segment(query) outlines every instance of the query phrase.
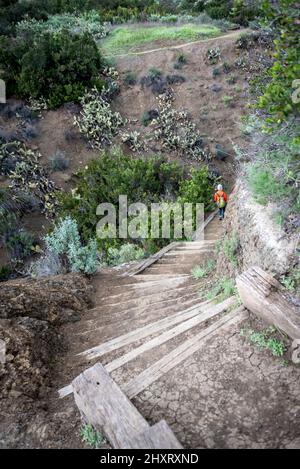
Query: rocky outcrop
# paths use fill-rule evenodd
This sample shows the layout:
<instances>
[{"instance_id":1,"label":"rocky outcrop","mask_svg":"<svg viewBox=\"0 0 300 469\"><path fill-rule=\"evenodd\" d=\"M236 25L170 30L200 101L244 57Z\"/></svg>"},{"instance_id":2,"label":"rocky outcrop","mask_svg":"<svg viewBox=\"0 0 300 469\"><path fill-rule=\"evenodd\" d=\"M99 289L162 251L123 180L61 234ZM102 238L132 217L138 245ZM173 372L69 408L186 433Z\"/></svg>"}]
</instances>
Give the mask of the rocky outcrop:
<instances>
[{"instance_id":1,"label":"rocky outcrop","mask_svg":"<svg viewBox=\"0 0 300 469\"><path fill-rule=\"evenodd\" d=\"M22 279L1 283L0 292L0 337L1 341L0 382L0 447L22 447L27 445L31 447L41 445L41 437L39 433L39 428L46 428L49 418L47 411L49 394L52 390L54 364L61 354L66 351L64 337L60 331L59 325L79 319L81 314L91 305L91 287L85 277L78 274L69 274L64 276L50 277L42 280ZM37 432L33 430L38 421Z\"/></svg>"},{"instance_id":2,"label":"rocky outcrop","mask_svg":"<svg viewBox=\"0 0 300 469\"><path fill-rule=\"evenodd\" d=\"M25 279L9 281L1 284L0 295L0 318L10 318L24 316L41 320L46 321L52 324L58 324L79 319L79 312L90 306L91 287L83 276L79 274L70 274L46 278L38 281L33 279Z\"/></svg>"}]
</instances>

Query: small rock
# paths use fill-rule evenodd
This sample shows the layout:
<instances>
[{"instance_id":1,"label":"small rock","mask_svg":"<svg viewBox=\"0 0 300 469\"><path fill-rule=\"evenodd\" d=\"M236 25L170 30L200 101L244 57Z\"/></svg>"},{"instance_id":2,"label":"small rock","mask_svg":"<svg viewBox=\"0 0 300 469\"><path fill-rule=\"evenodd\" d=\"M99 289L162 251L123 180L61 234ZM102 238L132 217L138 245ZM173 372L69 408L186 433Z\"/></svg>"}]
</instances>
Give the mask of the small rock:
<instances>
[{"instance_id":1,"label":"small rock","mask_svg":"<svg viewBox=\"0 0 300 469\"><path fill-rule=\"evenodd\" d=\"M11 390L10 393L10 397L15 398L17 398L21 396L22 394L22 392L15 390Z\"/></svg>"},{"instance_id":2,"label":"small rock","mask_svg":"<svg viewBox=\"0 0 300 469\"><path fill-rule=\"evenodd\" d=\"M217 93L221 91L223 90L221 89L223 89L221 85L215 84L213 84L211 88L212 91Z\"/></svg>"},{"instance_id":3,"label":"small rock","mask_svg":"<svg viewBox=\"0 0 300 469\"><path fill-rule=\"evenodd\" d=\"M220 144L216 144L215 148L216 152L216 158L220 161L224 161L229 155L230 154L225 147Z\"/></svg>"}]
</instances>

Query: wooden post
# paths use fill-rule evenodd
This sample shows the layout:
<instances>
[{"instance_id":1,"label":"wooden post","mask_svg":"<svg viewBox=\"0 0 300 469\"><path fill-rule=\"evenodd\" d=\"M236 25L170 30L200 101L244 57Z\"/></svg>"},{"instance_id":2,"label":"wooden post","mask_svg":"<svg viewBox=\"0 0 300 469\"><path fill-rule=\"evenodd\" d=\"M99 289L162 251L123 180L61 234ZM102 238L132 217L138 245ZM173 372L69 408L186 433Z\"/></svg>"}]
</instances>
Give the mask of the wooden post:
<instances>
[{"instance_id":1,"label":"wooden post","mask_svg":"<svg viewBox=\"0 0 300 469\"><path fill-rule=\"evenodd\" d=\"M236 278L236 283L241 298L246 308L253 312L267 322L274 325L284 331L293 339L300 339L300 308L291 303L284 294L280 283L273 277L264 271L260 267L254 266Z\"/></svg>"}]
</instances>

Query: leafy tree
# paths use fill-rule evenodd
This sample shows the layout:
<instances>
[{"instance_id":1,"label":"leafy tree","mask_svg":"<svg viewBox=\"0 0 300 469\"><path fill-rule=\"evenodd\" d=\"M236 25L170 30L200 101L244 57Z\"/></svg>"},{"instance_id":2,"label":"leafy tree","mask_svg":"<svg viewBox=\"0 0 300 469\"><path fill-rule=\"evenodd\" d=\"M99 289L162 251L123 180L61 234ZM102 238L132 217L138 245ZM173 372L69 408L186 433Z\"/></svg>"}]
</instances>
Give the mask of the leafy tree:
<instances>
[{"instance_id":1,"label":"leafy tree","mask_svg":"<svg viewBox=\"0 0 300 469\"><path fill-rule=\"evenodd\" d=\"M92 37L87 33L80 35L76 35L64 30L56 33L44 33L34 38L29 38L23 42L21 39L12 40L4 37L0 38L1 49L0 54L0 67L3 71L2 75L7 82L9 92L16 92L22 97L30 97L38 98L42 96L46 98L50 107L56 107L65 102L76 101L83 95L85 87L89 87L101 82L98 78L102 67L102 58Z\"/></svg>"},{"instance_id":2,"label":"leafy tree","mask_svg":"<svg viewBox=\"0 0 300 469\"><path fill-rule=\"evenodd\" d=\"M260 15L261 0L234 0L233 5L231 12L231 16L234 21L242 25L248 25L249 21L253 20Z\"/></svg>"},{"instance_id":3,"label":"leafy tree","mask_svg":"<svg viewBox=\"0 0 300 469\"><path fill-rule=\"evenodd\" d=\"M208 2L204 2L204 9L207 14L212 18L217 19L221 19L228 18L230 15L233 4L234 3L230 0L211 0Z\"/></svg>"},{"instance_id":4,"label":"leafy tree","mask_svg":"<svg viewBox=\"0 0 300 469\"><path fill-rule=\"evenodd\" d=\"M206 166L199 170L193 169L191 175L187 178L184 169L177 163L169 163L160 158L153 158L146 160L133 158L118 151L112 153L108 153L90 162L88 167L77 174L78 182L76 190L71 194L63 194L61 200L61 213L63 217L69 215L77 221L80 233L85 241L94 236L99 218L96 213L98 205L103 202L111 203L117 207L120 194L128 194L128 204L141 201L146 204L174 201L196 203L204 203L208 211L211 207L214 182Z\"/></svg>"},{"instance_id":5,"label":"leafy tree","mask_svg":"<svg viewBox=\"0 0 300 469\"><path fill-rule=\"evenodd\" d=\"M293 85L296 80L300 78L300 51L299 36L300 32L299 9L299 2L292 0L279 0L275 3L268 0L264 0L263 5L263 9L265 16L265 23L270 25L277 34L275 41L274 63L269 72L270 81L264 93L259 100L259 107L266 110L270 116L266 121L271 125L275 123L279 124L286 120L292 115L299 116L300 106L299 100L293 100L294 90Z\"/></svg>"}]
</instances>

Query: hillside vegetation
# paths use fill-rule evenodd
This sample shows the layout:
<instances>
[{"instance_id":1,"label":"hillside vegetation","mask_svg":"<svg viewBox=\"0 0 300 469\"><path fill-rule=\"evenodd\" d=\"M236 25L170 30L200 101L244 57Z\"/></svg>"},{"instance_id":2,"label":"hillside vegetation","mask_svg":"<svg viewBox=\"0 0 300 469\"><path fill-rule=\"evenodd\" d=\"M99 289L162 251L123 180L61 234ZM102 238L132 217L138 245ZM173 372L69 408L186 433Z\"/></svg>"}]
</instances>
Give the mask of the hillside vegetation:
<instances>
[{"instance_id":1,"label":"hillside vegetation","mask_svg":"<svg viewBox=\"0 0 300 469\"><path fill-rule=\"evenodd\" d=\"M7 95L24 101L2 106L2 120L7 124L1 133L1 173L6 182L1 189L2 214L5 219L2 228L2 244L8 263L3 266L3 279L13 271L21 271L25 260L44 248L39 232L31 233L24 228L23 219L38 210L55 225L62 215L67 216L70 210L82 241L89 243L93 237L96 221L94 210L101 198L98 194L93 202L87 200L89 195L80 193L85 178L98 178L97 171L106 162L101 171L108 171L110 158L118 164L116 154L94 162L76 175L77 183L69 181L75 191L59 198L59 171L68 171L71 159L58 147L45 164L34 140L38 141L38 130L49 109L58 109L66 103L72 102L73 123L65 131L65 141L81 144L83 158L87 162L112 144L122 145L124 151L138 156L137 165L143 166L143 155L152 156L156 154L157 161L166 161L163 165L168 174L158 175L166 182L153 192L156 198L175 199L184 195L179 189L171 196L174 182L181 170L166 162L171 156L197 166L204 176L202 182L205 196L189 191L192 201L199 197L208 207L214 184L220 177L233 183L234 175L226 176L225 162L221 172L212 161L211 138L198 128L193 113L177 108L175 88L181 86L187 94L192 88L182 72L190 66L184 53L177 55L173 74L166 74L153 66L141 76L136 70L122 70L122 82L117 71L105 57L171 43L175 44L215 37L238 24L251 26L255 31L242 34L236 43L237 58L233 64L224 60L219 46L207 47L204 61L215 82L211 89L217 96L224 87L217 82L224 76L230 93L222 92L221 101L225 109L233 110L239 100L247 97L238 81L238 74L243 72L250 87L251 108L240 125L244 142L237 138L234 148L240 161L243 176L248 183L254 200L263 205L274 204L274 219L288 234L299 228L299 103L296 86L299 69L297 6L294 1L262 2L259 11L251 1L213 2L157 2L126 1L119 3L108 1L100 5L92 1L45 2L36 0L31 2L4 2L1 21L0 52L1 75L6 84ZM141 113L137 123L124 108L121 113L116 108L119 97L139 87L150 104L149 93L158 98L157 104ZM215 147L216 159L223 162L232 152L218 142ZM208 112L215 112L216 106L201 107L200 121L209 123ZM198 177L196 172L192 174L187 166L176 185ZM105 185L98 188L110 200L110 189L114 184L109 173ZM133 177L137 186L144 184L142 174L128 176L129 185L121 189L131 192L129 179ZM107 258L109 243L101 248L100 257ZM87 158L84 145L93 151ZM144 193L152 193L151 183ZM156 171L155 158L150 165ZM126 161L129 167L130 158L123 154ZM79 201L90 209L79 207ZM76 164L75 172L81 167Z\"/></svg>"},{"instance_id":2,"label":"hillside vegetation","mask_svg":"<svg viewBox=\"0 0 300 469\"><path fill-rule=\"evenodd\" d=\"M215 37L220 34L220 30L218 27L211 25L207 25L187 24L175 26L160 25L156 26L149 26L145 27L139 26L128 26L118 27L113 30L106 40L103 40L101 45L106 55L113 55L136 50L136 48L157 41L180 41L181 43L187 41L192 41L203 38Z\"/></svg>"}]
</instances>

